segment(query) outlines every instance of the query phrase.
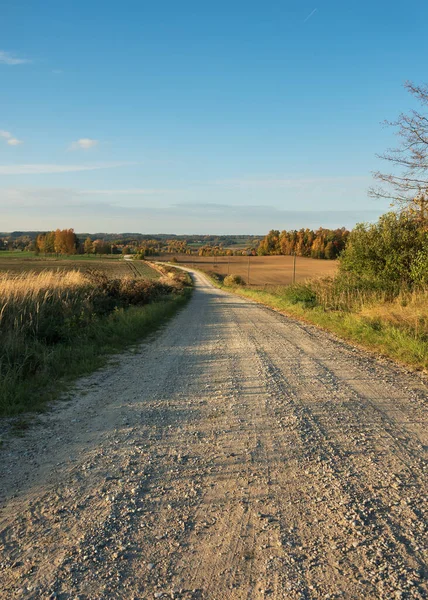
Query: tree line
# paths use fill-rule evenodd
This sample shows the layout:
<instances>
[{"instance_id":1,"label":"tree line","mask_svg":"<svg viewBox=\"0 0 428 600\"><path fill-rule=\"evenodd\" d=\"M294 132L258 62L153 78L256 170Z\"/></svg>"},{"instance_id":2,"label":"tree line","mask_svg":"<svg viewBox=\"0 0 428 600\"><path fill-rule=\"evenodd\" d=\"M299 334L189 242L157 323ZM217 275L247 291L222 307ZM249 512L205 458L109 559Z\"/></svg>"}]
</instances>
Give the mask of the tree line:
<instances>
[{"instance_id":1,"label":"tree line","mask_svg":"<svg viewBox=\"0 0 428 600\"><path fill-rule=\"evenodd\" d=\"M83 243L76 234L73 229L58 229L53 231L38 234L34 244L34 250L37 254L41 253L46 254L74 255L79 254L106 254L113 253L115 249L113 245L101 239L92 240L89 236Z\"/></svg>"},{"instance_id":2,"label":"tree line","mask_svg":"<svg viewBox=\"0 0 428 600\"><path fill-rule=\"evenodd\" d=\"M287 231L271 230L260 243L257 249L258 256L275 255L294 255L319 259L328 259L333 260L337 258L345 248L350 233L345 227L333 230L321 228L315 231L308 228L304 229Z\"/></svg>"}]
</instances>

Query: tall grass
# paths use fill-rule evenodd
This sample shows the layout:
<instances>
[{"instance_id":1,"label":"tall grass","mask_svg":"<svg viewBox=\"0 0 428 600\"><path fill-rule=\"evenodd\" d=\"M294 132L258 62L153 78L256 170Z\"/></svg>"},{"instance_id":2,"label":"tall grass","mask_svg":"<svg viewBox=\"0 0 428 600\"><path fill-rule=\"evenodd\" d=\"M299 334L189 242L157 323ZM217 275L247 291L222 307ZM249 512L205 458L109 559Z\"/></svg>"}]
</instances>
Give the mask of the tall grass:
<instances>
[{"instance_id":1,"label":"tall grass","mask_svg":"<svg viewBox=\"0 0 428 600\"><path fill-rule=\"evenodd\" d=\"M112 279L102 272L82 273L77 271L47 272L40 273L4 274L0 275L0 414L12 414L28 409L41 407L45 401L56 395L61 385L60 378L87 371L100 365L100 357L133 341L158 324L188 297L187 283L172 276L153 281L128 277Z\"/></svg>"},{"instance_id":2,"label":"tall grass","mask_svg":"<svg viewBox=\"0 0 428 600\"><path fill-rule=\"evenodd\" d=\"M336 277L313 280L285 287L284 286L271 289L237 287L234 292L318 325L334 332L345 339L356 342L417 369L428 370L428 289L410 289L405 286L380 284L374 281L360 279L347 275L340 274Z\"/></svg>"}]
</instances>

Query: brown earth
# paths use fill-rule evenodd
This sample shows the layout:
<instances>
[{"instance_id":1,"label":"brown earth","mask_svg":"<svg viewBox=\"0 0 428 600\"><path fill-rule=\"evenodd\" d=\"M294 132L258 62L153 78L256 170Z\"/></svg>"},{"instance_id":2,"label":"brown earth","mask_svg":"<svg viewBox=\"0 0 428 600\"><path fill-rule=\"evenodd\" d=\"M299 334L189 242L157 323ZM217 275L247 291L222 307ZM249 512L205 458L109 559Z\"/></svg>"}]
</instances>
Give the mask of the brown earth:
<instances>
[{"instance_id":1,"label":"brown earth","mask_svg":"<svg viewBox=\"0 0 428 600\"><path fill-rule=\"evenodd\" d=\"M121 277L126 275L133 276L140 276L150 278L157 278L159 274L142 261L126 261L118 258L82 259L78 257L74 258L32 257L3 257L0 253L0 274L3 272L15 274L25 272L35 272L39 273L47 270L52 271L61 270L78 270L84 272L91 270L102 271L112 277Z\"/></svg>"},{"instance_id":2,"label":"brown earth","mask_svg":"<svg viewBox=\"0 0 428 600\"><path fill-rule=\"evenodd\" d=\"M203 275L195 274L197 288L189 305L152 340L121 356L110 367L80 381L68 402L55 404L23 438L6 438L1 453L0 587L3 599L128 599L172 598L217 600L260 599L426 599L426 463L428 387L421 377L363 352L326 333L211 286Z\"/></svg>"},{"instance_id":3,"label":"brown earth","mask_svg":"<svg viewBox=\"0 0 428 600\"><path fill-rule=\"evenodd\" d=\"M213 257L206 257L179 255L175 255L178 263L191 268L192 266L206 272L216 272L223 275L230 273L240 275L248 283L248 266L250 267L249 274L250 285L286 285L293 282L294 258L290 256L255 256ZM338 271L338 261L320 260L302 257L296 257L296 281L303 281L314 278L333 275ZM171 255L164 255L160 260L171 260Z\"/></svg>"}]
</instances>

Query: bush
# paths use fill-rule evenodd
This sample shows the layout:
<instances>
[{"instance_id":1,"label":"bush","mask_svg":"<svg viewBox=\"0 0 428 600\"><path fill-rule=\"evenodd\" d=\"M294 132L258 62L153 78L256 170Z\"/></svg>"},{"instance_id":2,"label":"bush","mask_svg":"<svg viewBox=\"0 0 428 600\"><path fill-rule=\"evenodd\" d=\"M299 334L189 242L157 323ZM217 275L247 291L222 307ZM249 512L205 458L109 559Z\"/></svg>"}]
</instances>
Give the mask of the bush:
<instances>
[{"instance_id":1,"label":"bush","mask_svg":"<svg viewBox=\"0 0 428 600\"><path fill-rule=\"evenodd\" d=\"M426 260L428 245L428 232L423 230L418 219L407 213L387 213L381 217L376 224L359 224L350 234L347 246L340 259L340 271L358 276L360 280L369 279L380 282L385 288L419 285L428 279Z\"/></svg>"},{"instance_id":2,"label":"bush","mask_svg":"<svg viewBox=\"0 0 428 600\"><path fill-rule=\"evenodd\" d=\"M218 273L214 271L207 271L207 275L217 283L222 285L226 276L222 274Z\"/></svg>"},{"instance_id":3,"label":"bush","mask_svg":"<svg viewBox=\"0 0 428 600\"><path fill-rule=\"evenodd\" d=\"M300 304L306 307L314 307L317 303L317 295L316 293L309 284L294 284L287 287L284 293L286 300L293 304Z\"/></svg>"},{"instance_id":4,"label":"bush","mask_svg":"<svg viewBox=\"0 0 428 600\"><path fill-rule=\"evenodd\" d=\"M245 282L243 278L239 275L234 274L230 274L225 277L223 282L226 287L240 286L244 286Z\"/></svg>"}]
</instances>

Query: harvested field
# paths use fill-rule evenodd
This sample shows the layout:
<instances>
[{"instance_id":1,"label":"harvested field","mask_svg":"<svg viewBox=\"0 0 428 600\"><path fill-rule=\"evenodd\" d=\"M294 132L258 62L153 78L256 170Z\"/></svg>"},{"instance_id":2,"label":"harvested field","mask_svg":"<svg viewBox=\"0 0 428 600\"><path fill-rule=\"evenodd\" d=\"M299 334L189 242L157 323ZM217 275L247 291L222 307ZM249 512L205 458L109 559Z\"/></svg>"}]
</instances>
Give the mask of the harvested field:
<instances>
[{"instance_id":1,"label":"harvested field","mask_svg":"<svg viewBox=\"0 0 428 600\"><path fill-rule=\"evenodd\" d=\"M250 260L250 285L287 285L293 282L293 256L267 256L263 257L253 256L213 257L207 257L176 255L177 261L184 266L194 267L207 272L213 271L223 275L230 273L240 275L248 284L248 265ZM322 260L300 257L296 258L296 282L319 277L334 275L337 271L338 265L337 261ZM161 260L171 260L173 255L164 255Z\"/></svg>"},{"instance_id":2,"label":"harvested field","mask_svg":"<svg viewBox=\"0 0 428 600\"><path fill-rule=\"evenodd\" d=\"M0 273L5 272L9 273L53 271L76 270L84 273L90 270L94 270L103 271L111 277L120 277L126 275L137 276L152 279L160 278L160 274L142 261L125 261L119 258L89 258L80 256L63 258L46 257L38 257L30 256L26 257L20 256L4 257L0 254Z\"/></svg>"}]
</instances>

